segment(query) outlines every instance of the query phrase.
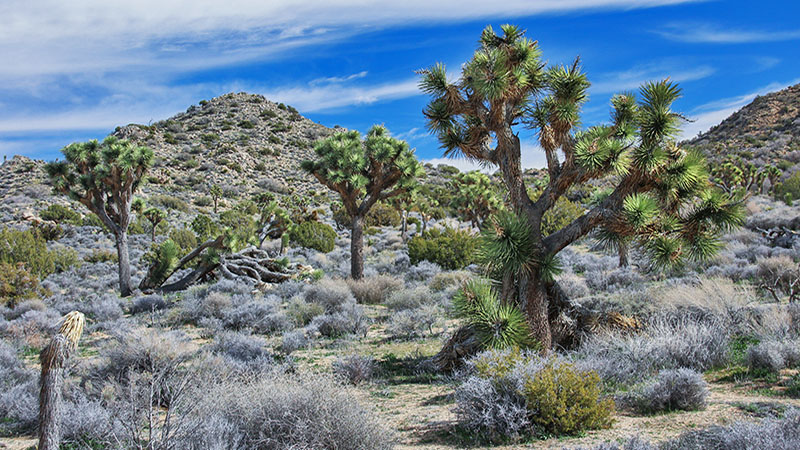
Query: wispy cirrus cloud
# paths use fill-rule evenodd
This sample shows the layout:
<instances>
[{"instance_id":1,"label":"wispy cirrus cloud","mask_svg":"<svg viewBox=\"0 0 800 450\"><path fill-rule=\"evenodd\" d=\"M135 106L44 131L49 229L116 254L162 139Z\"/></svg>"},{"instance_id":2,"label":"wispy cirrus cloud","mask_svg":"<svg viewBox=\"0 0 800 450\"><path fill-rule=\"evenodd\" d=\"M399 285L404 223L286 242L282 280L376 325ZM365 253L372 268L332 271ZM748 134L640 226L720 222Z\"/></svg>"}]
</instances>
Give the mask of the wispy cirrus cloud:
<instances>
[{"instance_id":1,"label":"wispy cirrus cloud","mask_svg":"<svg viewBox=\"0 0 800 450\"><path fill-rule=\"evenodd\" d=\"M490 164L484 164L469 160L465 158L451 158L442 157L438 158L422 159L422 163L429 163L435 166L440 164L444 164L456 167L463 172L465 171L478 170L487 173L492 173L497 170L497 166ZM521 145L521 164L523 169L534 168L542 168L546 166L546 158L543 150L538 144L524 141Z\"/></svg>"},{"instance_id":2,"label":"wispy cirrus cloud","mask_svg":"<svg viewBox=\"0 0 800 450\"><path fill-rule=\"evenodd\" d=\"M689 67L684 63L673 61L656 63L639 65L625 71L602 74L598 77L598 81L593 83L590 89L592 93L600 93L604 94L635 90L645 83L651 81L662 80L667 78L676 82L687 82L702 79L711 76L717 71L709 65L702 65Z\"/></svg>"},{"instance_id":3,"label":"wispy cirrus cloud","mask_svg":"<svg viewBox=\"0 0 800 450\"><path fill-rule=\"evenodd\" d=\"M768 30L738 29L711 24L686 22L687 23L672 23L654 32L669 40L691 43L732 44L800 40L800 29L790 30Z\"/></svg>"}]
</instances>

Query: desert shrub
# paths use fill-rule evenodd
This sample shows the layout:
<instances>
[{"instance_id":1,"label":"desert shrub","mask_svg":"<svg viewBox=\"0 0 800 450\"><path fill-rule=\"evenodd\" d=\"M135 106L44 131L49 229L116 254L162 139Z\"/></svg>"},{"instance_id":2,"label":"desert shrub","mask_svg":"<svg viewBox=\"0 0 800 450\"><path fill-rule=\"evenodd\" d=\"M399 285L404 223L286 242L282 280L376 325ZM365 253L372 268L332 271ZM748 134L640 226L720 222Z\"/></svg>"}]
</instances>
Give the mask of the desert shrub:
<instances>
[{"instance_id":1,"label":"desert shrub","mask_svg":"<svg viewBox=\"0 0 800 450\"><path fill-rule=\"evenodd\" d=\"M432 327L438 322L442 312L440 309L423 307L415 309L406 309L394 312L390 315L386 330L389 335L394 339L410 339L420 337L427 333L432 332Z\"/></svg>"},{"instance_id":2,"label":"desert shrub","mask_svg":"<svg viewBox=\"0 0 800 450\"><path fill-rule=\"evenodd\" d=\"M105 263L109 262L116 263L118 260L118 255L116 251L110 250L98 249L94 249L90 254L83 257L84 261L93 264L104 262Z\"/></svg>"},{"instance_id":3,"label":"desert shrub","mask_svg":"<svg viewBox=\"0 0 800 450\"><path fill-rule=\"evenodd\" d=\"M209 217L203 214L198 214L193 220L190 225L191 228L197 236L200 241L205 241L216 237L220 231L218 225Z\"/></svg>"},{"instance_id":4,"label":"desert shrub","mask_svg":"<svg viewBox=\"0 0 800 450\"><path fill-rule=\"evenodd\" d=\"M402 221L402 218L400 214L395 208L383 203L376 203L369 211L365 219L365 226L370 227L399 227Z\"/></svg>"},{"instance_id":5,"label":"desert shrub","mask_svg":"<svg viewBox=\"0 0 800 450\"><path fill-rule=\"evenodd\" d=\"M243 369L255 372L262 372L276 365L274 358L266 348L264 341L255 337L233 332L226 332L217 337L215 343L210 347L211 351L224 357L229 359L233 365L239 365Z\"/></svg>"},{"instance_id":6,"label":"desert shrub","mask_svg":"<svg viewBox=\"0 0 800 450\"><path fill-rule=\"evenodd\" d=\"M337 311L332 313L328 313L314 317L309 326L318 331L323 336L333 338L349 335L358 335L365 336L368 328L368 319L361 306L354 303L347 303Z\"/></svg>"},{"instance_id":7,"label":"desert shrub","mask_svg":"<svg viewBox=\"0 0 800 450\"><path fill-rule=\"evenodd\" d=\"M147 313L164 309L168 306L164 298L160 295L156 294L148 295L135 298L129 309L131 314Z\"/></svg>"},{"instance_id":8,"label":"desert shrub","mask_svg":"<svg viewBox=\"0 0 800 450\"><path fill-rule=\"evenodd\" d=\"M332 371L338 376L351 383L356 385L369 380L373 377L376 364L375 359L371 356L366 355L364 356L354 354L343 357L338 357L332 364Z\"/></svg>"},{"instance_id":9,"label":"desert shrub","mask_svg":"<svg viewBox=\"0 0 800 450\"><path fill-rule=\"evenodd\" d=\"M434 294L430 290L427 285L422 285L409 289L403 289L392 292L384 303L389 309L397 311L417 308L429 302L435 298Z\"/></svg>"},{"instance_id":10,"label":"desert shrub","mask_svg":"<svg viewBox=\"0 0 800 450\"><path fill-rule=\"evenodd\" d=\"M757 260L757 277L767 286L776 290L778 295L782 294L789 295L793 288L792 284L797 282L800 277L800 266L787 255L773 256Z\"/></svg>"},{"instance_id":11,"label":"desert shrub","mask_svg":"<svg viewBox=\"0 0 800 450\"><path fill-rule=\"evenodd\" d=\"M429 284L430 289L435 292L442 291L452 287L458 287L466 281L472 278L472 273L465 271L450 271L448 272L443 272L435 275Z\"/></svg>"},{"instance_id":12,"label":"desert shrub","mask_svg":"<svg viewBox=\"0 0 800 450\"><path fill-rule=\"evenodd\" d=\"M408 267L406 271L406 280L411 281L426 282L441 272L442 268L437 264L433 262L423 260L415 264Z\"/></svg>"},{"instance_id":13,"label":"desert shrub","mask_svg":"<svg viewBox=\"0 0 800 450\"><path fill-rule=\"evenodd\" d=\"M123 316L123 312L118 296L111 294L113 295L105 295L89 304L86 308L81 308L81 310L87 314L87 316L98 322L105 322L118 320Z\"/></svg>"},{"instance_id":14,"label":"desert shrub","mask_svg":"<svg viewBox=\"0 0 800 450\"><path fill-rule=\"evenodd\" d=\"M665 443L660 446L663 450L700 450L711 449L728 450L751 449L776 449L785 450L800 448L800 412L796 409L791 409L786 411L784 418L768 418L759 423L739 422L726 426L713 426L709 428L689 431L676 438Z\"/></svg>"},{"instance_id":15,"label":"desert shrub","mask_svg":"<svg viewBox=\"0 0 800 450\"><path fill-rule=\"evenodd\" d=\"M776 200L784 200L789 193L789 199L796 199L800 198L800 172L796 172L782 182L777 183L773 191Z\"/></svg>"},{"instance_id":16,"label":"desert shrub","mask_svg":"<svg viewBox=\"0 0 800 450\"><path fill-rule=\"evenodd\" d=\"M210 196L204 195L203 195L196 197L193 201L193 202L196 206L203 207L209 207L213 205L213 200Z\"/></svg>"},{"instance_id":17,"label":"desert shrub","mask_svg":"<svg viewBox=\"0 0 800 450\"><path fill-rule=\"evenodd\" d=\"M303 326L308 325L315 317L325 313L325 307L318 303L310 303L305 301L299 297L293 297L288 303L286 307L286 313L296 326Z\"/></svg>"},{"instance_id":18,"label":"desert shrub","mask_svg":"<svg viewBox=\"0 0 800 450\"><path fill-rule=\"evenodd\" d=\"M291 319L284 313L278 310L276 302L265 299L260 300L250 301L235 306L223 312L221 318L223 326L226 328L237 330L249 329L257 333L264 334L269 334L285 330L291 328Z\"/></svg>"},{"instance_id":19,"label":"desert shrub","mask_svg":"<svg viewBox=\"0 0 800 450\"><path fill-rule=\"evenodd\" d=\"M176 197L168 195L162 194L153 194L148 199L149 203L155 206L159 206L168 209L170 209L188 213L190 209L189 205L184 201Z\"/></svg>"},{"instance_id":20,"label":"desert shrub","mask_svg":"<svg viewBox=\"0 0 800 450\"><path fill-rule=\"evenodd\" d=\"M347 283L356 299L359 303L366 304L375 304L382 303L388 296L402 288L402 281L390 276L381 275L367 277L360 280L347 279Z\"/></svg>"},{"instance_id":21,"label":"desert shrub","mask_svg":"<svg viewBox=\"0 0 800 450\"><path fill-rule=\"evenodd\" d=\"M335 312L345 305L356 301L347 283L343 280L324 279L307 287L303 293L303 299L308 303L315 303L322 306L328 312Z\"/></svg>"},{"instance_id":22,"label":"desert shrub","mask_svg":"<svg viewBox=\"0 0 800 450\"><path fill-rule=\"evenodd\" d=\"M571 363L551 359L531 378L524 380L523 391L527 408L533 412L532 421L547 432L554 434L574 434L583 430L609 427L612 421L613 400L601 398L602 384L599 375L595 372L578 371Z\"/></svg>"},{"instance_id":23,"label":"desert shrub","mask_svg":"<svg viewBox=\"0 0 800 450\"><path fill-rule=\"evenodd\" d=\"M38 278L30 273L25 267L24 263L20 262L15 264L0 263L0 305L6 305L13 308L20 300L36 297L44 292L40 286Z\"/></svg>"},{"instance_id":24,"label":"desert shrub","mask_svg":"<svg viewBox=\"0 0 800 450\"><path fill-rule=\"evenodd\" d=\"M708 395L708 387L702 375L691 369L682 368L680 369L669 369L660 371L656 379L643 385L624 396L622 403L629 405L639 413L648 414L678 410L691 411L705 408Z\"/></svg>"},{"instance_id":25,"label":"desert shrub","mask_svg":"<svg viewBox=\"0 0 800 450\"><path fill-rule=\"evenodd\" d=\"M456 390L456 413L460 423L468 430L490 440L509 439L537 436L544 434L574 434L585 430L609 427L612 421L613 400L601 398L602 384L597 373L580 369L570 363L555 357L545 359L537 355L513 348L500 351L490 351L484 352L471 359L467 365L470 374Z\"/></svg>"},{"instance_id":26,"label":"desert shrub","mask_svg":"<svg viewBox=\"0 0 800 450\"><path fill-rule=\"evenodd\" d=\"M580 205L569 200L565 197L560 197L556 202L553 207L546 212L542 218L542 222L541 231L543 235L548 235L563 228L571 223L575 219L581 216L584 211Z\"/></svg>"},{"instance_id":27,"label":"desert shrub","mask_svg":"<svg viewBox=\"0 0 800 450\"><path fill-rule=\"evenodd\" d=\"M327 378L318 375L298 377L280 374L224 383L207 391L198 401L198 406L192 416L197 425L176 447L181 448L208 448L209 437L215 435L225 444L220 448L247 448L256 450L281 449L307 449L380 450L392 448L391 436L373 417L370 411L364 409L356 401L353 392ZM220 430L225 430L221 437Z\"/></svg>"},{"instance_id":28,"label":"desert shrub","mask_svg":"<svg viewBox=\"0 0 800 450\"><path fill-rule=\"evenodd\" d=\"M73 210L72 208L58 204L50 204L49 206L40 212L40 217L44 220L49 220L60 224L81 225L81 214Z\"/></svg>"},{"instance_id":29,"label":"desert shrub","mask_svg":"<svg viewBox=\"0 0 800 450\"><path fill-rule=\"evenodd\" d=\"M296 245L307 248L311 248L323 253L331 252L335 248L336 232L331 226L320 222L312 221L307 221L294 226L290 231L289 236L290 242Z\"/></svg>"},{"instance_id":30,"label":"desert shrub","mask_svg":"<svg viewBox=\"0 0 800 450\"><path fill-rule=\"evenodd\" d=\"M181 256L185 255L196 248L198 244L197 238L195 234L192 230L185 228L173 228L169 234L169 239L177 245L180 251Z\"/></svg>"},{"instance_id":31,"label":"desert shrub","mask_svg":"<svg viewBox=\"0 0 800 450\"><path fill-rule=\"evenodd\" d=\"M51 251L51 253L53 260L55 271L57 273L63 272L74 266L80 266L82 261L78 253L75 249L67 247L62 245L56 244Z\"/></svg>"},{"instance_id":32,"label":"desert shrub","mask_svg":"<svg viewBox=\"0 0 800 450\"><path fill-rule=\"evenodd\" d=\"M615 333L611 332L596 334L588 338L575 353L581 367L597 371L606 383L627 385L652 376L662 369L690 368L699 371L703 371L724 365L728 361L730 337L725 323L715 319L699 320L690 316L679 318L657 317L651 320L640 333L633 334Z\"/></svg>"},{"instance_id":33,"label":"desert shrub","mask_svg":"<svg viewBox=\"0 0 800 450\"><path fill-rule=\"evenodd\" d=\"M462 231L446 227L445 231L431 230L423 236L415 236L408 242L408 252L412 266L424 260L435 263L444 269L453 270L461 269L474 262L478 239L468 231Z\"/></svg>"},{"instance_id":34,"label":"desert shrub","mask_svg":"<svg viewBox=\"0 0 800 450\"><path fill-rule=\"evenodd\" d=\"M24 231L10 228L1 228L0 233L0 263L11 264L23 263L26 270L33 276L42 279L57 271L53 252L49 251L45 239L37 234L32 228Z\"/></svg>"},{"instance_id":35,"label":"desert shrub","mask_svg":"<svg viewBox=\"0 0 800 450\"><path fill-rule=\"evenodd\" d=\"M766 340L748 348L745 354L745 363L750 370L755 372L762 371L767 371L772 373L776 373L785 368L797 365L800 361L798 359L798 350L795 342L789 341Z\"/></svg>"},{"instance_id":36,"label":"desert shrub","mask_svg":"<svg viewBox=\"0 0 800 450\"><path fill-rule=\"evenodd\" d=\"M30 432L34 430L37 424L38 400L38 378L35 371L26 367L22 360L18 356L16 350L4 340L0 340L0 418L0 436L6 436L12 433Z\"/></svg>"},{"instance_id":37,"label":"desert shrub","mask_svg":"<svg viewBox=\"0 0 800 450\"><path fill-rule=\"evenodd\" d=\"M292 330L290 331L286 331L282 336L279 350L283 353L288 355L295 351L308 346L309 345L309 341L304 330Z\"/></svg>"}]
</instances>

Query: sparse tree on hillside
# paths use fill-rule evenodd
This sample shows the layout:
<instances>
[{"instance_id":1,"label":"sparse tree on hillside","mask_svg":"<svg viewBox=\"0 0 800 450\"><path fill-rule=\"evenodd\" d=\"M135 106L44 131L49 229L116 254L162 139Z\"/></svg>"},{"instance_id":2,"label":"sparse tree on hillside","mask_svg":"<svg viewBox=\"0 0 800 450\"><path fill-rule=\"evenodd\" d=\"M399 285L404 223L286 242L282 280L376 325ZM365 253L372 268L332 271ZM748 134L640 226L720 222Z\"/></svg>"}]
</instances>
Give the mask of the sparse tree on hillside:
<instances>
[{"instance_id":1,"label":"sparse tree on hillside","mask_svg":"<svg viewBox=\"0 0 800 450\"><path fill-rule=\"evenodd\" d=\"M434 98L424 110L430 130L437 135L446 156L459 156L499 167L513 209L523 219L524 231L504 229L501 222L494 223L493 262L501 272L513 272L513 277L503 277L505 301L517 301L525 312L535 338L547 352L553 340L551 324L557 323L569 304L553 276L557 271L557 253L598 227L606 233L633 237L644 246L655 266L673 266L686 258L704 259L718 249L720 232L741 224L741 204L711 187L704 158L677 146L676 139L682 117L670 108L681 92L677 85L667 80L642 85L639 98L629 92L612 97L611 124L578 130L581 105L586 101L589 83L577 60L572 65L547 67L540 58L539 44L524 37L524 32L518 27L504 24L500 36L489 26L482 33L478 50L463 67L461 77L451 84L442 63L421 72L420 88ZM545 236L542 231L542 217L570 188L593 179L608 177L615 187L609 196L562 228ZM539 143L545 153L549 180L541 195L534 201L530 198L522 173L518 124L526 124L537 131Z\"/></svg>"},{"instance_id":2,"label":"sparse tree on hillside","mask_svg":"<svg viewBox=\"0 0 800 450\"><path fill-rule=\"evenodd\" d=\"M215 184L209 188L209 194L212 198L213 202L214 213L216 214L218 211L218 202L222 194L222 190L219 185Z\"/></svg>"},{"instance_id":3,"label":"sparse tree on hillside","mask_svg":"<svg viewBox=\"0 0 800 450\"><path fill-rule=\"evenodd\" d=\"M430 196L420 195L416 197L413 209L420 214L422 224L421 233L422 235L426 234L428 223L431 219L435 209L439 207L439 202Z\"/></svg>"},{"instance_id":4,"label":"sparse tree on hillside","mask_svg":"<svg viewBox=\"0 0 800 450\"><path fill-rule=\"evenodd\" d=\"M67 195L85 206L100 219L107 228L114 234L118 253L120 292L124 297L132 294L131 285L127 232L130 221L131 204L135 193L153 161L153 151L147 147L136 145L126 140L108 137L101 143L95 140L84 143L73 143L61 150L67 160L48 163L45 167L46 172L54 186L56 192Z\"/></svg>"},{"instance_id":5,"label":"sparse tree on hillside","mask_svg":"<svg viewBox=\"0 0 800 450\"><path fill-rule=\"evenodd\" d=\"M417 200L417 193L415 189L411 189L390 199L387 202L401 212L401 237L404 243L407 240L408 216L414 205Z\"/></svg>"},{"instance_id":6,"label":"sparse tree on hillside","mask_svg":"<svg viewBox=\"0 0 800 450\"><path fill-rule=\"evenodd\" d=\"M363 234L364 218L375 203L406 192L418 177L425 172L406 142L391 137L383 126L373 126L363 140L357 131L338 132L332 136L317 142L315 146L316 160L303 161L302 168L314 176L322 183L340 195L345 209L352 220L351 235L351 275L353 279L361 279L363 275Z\"/></svg>"},{"instance_id":7,"label":"sparse tree on hillside","mask_svg":"<svg viewBox=\"0 0 800 450\"><path fill-rule=\"evenodd\" d=\"M164 211L154 207L149 207L143 211L142 216L151 224L151 242L155 241L156 228L160 223L166 219L166 214Z\"/></svg>"},{"instance_id":8,"label":"sparse tree on hillside","mask_svg":"<svg viewBox=\"0 0 800 450\"><path fill-rule=\"evenodd\" d=\"M453 177L451 184L454 194L452 205L465 221L469 221L473 227L480 228L485 220L503 207L502 200L495 190L491 180L487 175L477 171L460 173Z\"/></svg>"}]
</instances>

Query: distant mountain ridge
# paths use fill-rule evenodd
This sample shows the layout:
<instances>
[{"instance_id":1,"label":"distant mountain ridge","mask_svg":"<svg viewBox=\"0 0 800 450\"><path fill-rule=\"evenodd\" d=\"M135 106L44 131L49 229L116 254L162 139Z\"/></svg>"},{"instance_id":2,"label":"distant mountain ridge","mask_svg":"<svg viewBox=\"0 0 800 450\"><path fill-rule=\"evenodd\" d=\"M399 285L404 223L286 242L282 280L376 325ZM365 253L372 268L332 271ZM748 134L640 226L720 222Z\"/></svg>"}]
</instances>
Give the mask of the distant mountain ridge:
<instances>
[{"instance_id":1,"label":"distant mountain ridge","mask_svg":"<svg viewBox=\"0 0 800 450\"><path fill-rule=\"evenodd\" d=\"M729 155L740 155L759 165L771 164L780 166L785 169L800 162L800 83L776 92L757 97L751 102L706 132L686 142L704 151L713 162Z\"/></svg>"}]
</instances>

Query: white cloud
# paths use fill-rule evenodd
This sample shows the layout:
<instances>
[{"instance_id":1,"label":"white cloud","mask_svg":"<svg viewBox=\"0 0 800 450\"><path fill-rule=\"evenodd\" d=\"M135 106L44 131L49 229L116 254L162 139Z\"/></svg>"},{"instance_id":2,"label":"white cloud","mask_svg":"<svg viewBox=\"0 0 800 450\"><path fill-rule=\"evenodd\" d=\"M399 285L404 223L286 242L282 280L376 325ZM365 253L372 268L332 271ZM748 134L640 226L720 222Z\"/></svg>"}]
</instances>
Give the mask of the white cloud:
<instances>
[{"instance_id":1,"label":"white cloud","mask_svg":"<svg viewBox=\"0 0 800 450\"><path fill-rule=\"evenodd\" d=\"M486 173L492 173L499 169L494 165L483 165L474 161L470 161L465 158L441 158L423 159L422 163L429 163L435 165L444 164L456 167L463 172L474 170L479 170ZM542 149L536 144L526 143L522 143L521 148L521 164L523 169L534 168L542 168L546 166L546 158Z\"/></svg>"},{"instance_id":2,"label":"white cloud","mask_svg":"<svg viewBox=\"0 0 800 450\"><path fill-rule=\"evenodd\" d=\"M766 42L793 40L800 40L800 30L751 30L724 28L711 24L693 23L673 23L656 33L668 39L676 41L694 43L734 44L741 43Z\"/></svg>"},{"instance_id":3,"label":"white cloud","mask_svg":"<svg viewBox=\"0 0 800 450\"><path fill-rule=\"evenodd\" d=\"M312 86L325 84L342 83L349 81L366 77L368 73L367 71L362 71L357 73L342 77L332 77L320 78L313 80L308 83Z\"/></svg>"},{"instance_id":4,"label":"white cloud","mask_svg":"<svg viewBox=\"0 0 800 450\"><path fill-rule=\"evenodd\" d=\"M592 84L590 91L594 93L617 93L623 91L637 90L643 84L649 81L662 80L667 78L675 82L684 82L702 79L712 75L716 72L713 67L706 65L694 67L687 67L673 61L662 63L641 65L625 71L603 74L598 77L599 81Z\"/></svg>"},{"instance_id":5,"label":"white cloud","mask_svg":"<svg viewBox=\"0 0 800 450\"><path fill-rule=\"evenodd\" d=\"M401 81L385 83L374 85L345 85L337 84L304 86L281 88L273 90L256 90L273 101L287 103L304 112L312 112L332 109L347 106L372 103L406 97L421 94L417 86L418 79L410 79Z\"/></svg>"},{"instance_id":6,"label":"white cloud","mask_svg":"<svg viewBox=\"0 0 800 450\"><path fill-rule=\"evenodd\" d=\"M798 83L800 78L798 78L786 83L772 83L751 92L738 96L716 100L697 107L688 117L694 121L683 126L680 139L691 139L699 134L709 130L713 126L718 124L735 112L752 101L755 97L773 92Z\"/></svg>"}]
</instances>

